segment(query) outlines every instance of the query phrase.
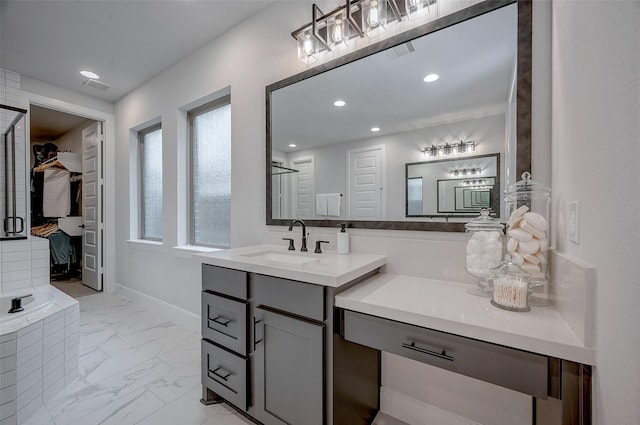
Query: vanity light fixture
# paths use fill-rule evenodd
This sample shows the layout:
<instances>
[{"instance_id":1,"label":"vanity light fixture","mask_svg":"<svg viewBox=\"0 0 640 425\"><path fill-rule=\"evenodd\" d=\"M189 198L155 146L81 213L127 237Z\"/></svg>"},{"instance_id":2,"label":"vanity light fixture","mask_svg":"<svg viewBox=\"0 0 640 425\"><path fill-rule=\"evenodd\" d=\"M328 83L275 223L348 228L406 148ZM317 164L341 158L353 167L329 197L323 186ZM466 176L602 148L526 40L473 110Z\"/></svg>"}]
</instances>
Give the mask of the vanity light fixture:
<instances>
[{"instance_id":1,"label":"vanity light fixture","mask_svg":"<svg viewBox=\"0 0 640 425\"><path fill-rule=\"evenodd\" d=\"M437 10L433 6L437 0L344 0L344 4L325 14L320 10L316 4L312 4L312 20L290 34L297 41L298 51L298 58L307 65L317 62L320 56L349 49L349 41L358 37L375 37L385 32L389 25L397 25L405 18L423 17L428 15L433 18L437 17Z\"/></svg>"},{"instance_id":2,"label":"vanity light fixture","mask_svg":"<svg viewBox=\"0 0 640 425\"><path fill-rule=\"evenodd\" d=\"M81 71L80 70L80 74L85 77L87 78L96 80L100 78L101 77L97 74L91 71L85 70Z\"/></svg>"},{"instance_id":3,"label":"vanity light fixture","mask_svg":"<svg viewBox=\"0 0 640 425\"><path fill-rule=\"evenodd\" d=\"M372 127L371 130L371 132L379 132L381 129L378 127Z\"/></svg>"},{"instance_id":4,"label":"vanity light fixture","mask_svg":"<svg viewBox=\"0 0 640 425\"><path fill-rule=\"evenodd\" d=\"M342 100L337 100L333 103L334 105L334 106L338 107L342 107L346 105L346 102Z\"/></svg>"},{"instance_id":5,"label":"vanity light fixture","mask_svg":"<svg viewBox=\"0 0 640 425\"><path fill-rule=\"evenodd\" d=\"M428 159L437 157L458 156L474 152L475 150L475 141L462 141L454 143L445 143L437 145L437 146L433 144L422 149L423 156Z\"/></svg>"},{"instance_id":6,"label":"vanity light fixture","mask_svg":"<svg viewBox=\"0 0 640 425\"><path fill-rule=\"evenodd\" d=\"M288 145L289 147L293 148L297 147L297 145L292 143Z\"/></svg>"},{"instance_id":7,"label":"vanity light fixture","mask_svg":"<svg viewBox=\"0 0 640 425\"><path fill-rule=\"evenodd\" d=\"M449 174L455 176L464 175L462 176L479 174L482 172L482 168L465 168L461 169L453 169L449 171Z\"/></svg>"}]
</instances>

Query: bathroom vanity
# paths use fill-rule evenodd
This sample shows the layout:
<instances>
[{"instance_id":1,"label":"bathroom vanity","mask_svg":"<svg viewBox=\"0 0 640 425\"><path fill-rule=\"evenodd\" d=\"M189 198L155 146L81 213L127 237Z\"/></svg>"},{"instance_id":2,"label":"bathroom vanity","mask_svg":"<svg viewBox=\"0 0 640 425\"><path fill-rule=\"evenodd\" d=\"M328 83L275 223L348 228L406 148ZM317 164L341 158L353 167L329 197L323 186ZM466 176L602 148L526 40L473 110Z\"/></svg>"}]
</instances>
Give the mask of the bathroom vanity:
<instances>
[{"instance_id":1,"label":"bathroom vanity","mask_svg":"<svg viewBox=\"0 0 640 425\"><path fill-rule=\"evenodd\" d=\"M370 424L379 410L380 355L378 350L347 341L341 337L334 302L336 294L378 273L385 260L383 256L362 254L338 255L334 252L319 254L293 252L273 246L260 246L215 252L196 256L202 263L202 365L203 403L214 402L222 398L262 424L293 424L300 425L341 424Z\"/></svg>"},{"instance_id":2,"label":"bathroom vanity","mask_svg":"<svg viewBox=\"0 0 640 425\"><path fill-rule=\"evenodd\" d=\"M379 412L381 350L517 391L532 396L535 425L536 401L554 398L562 401L558 424L591 424L591 371L595 356L575 335L554 307L535 308L523 315L491 307L486 299L468 295L468 285L379 272L386 260L383 256L361 254L337 255L333 252L318 254L293 252L281 247L263 245L196 255L202 263L202 365L203 403L224 399L262 424L370 424Z\"/></svg>"}]
</instances>

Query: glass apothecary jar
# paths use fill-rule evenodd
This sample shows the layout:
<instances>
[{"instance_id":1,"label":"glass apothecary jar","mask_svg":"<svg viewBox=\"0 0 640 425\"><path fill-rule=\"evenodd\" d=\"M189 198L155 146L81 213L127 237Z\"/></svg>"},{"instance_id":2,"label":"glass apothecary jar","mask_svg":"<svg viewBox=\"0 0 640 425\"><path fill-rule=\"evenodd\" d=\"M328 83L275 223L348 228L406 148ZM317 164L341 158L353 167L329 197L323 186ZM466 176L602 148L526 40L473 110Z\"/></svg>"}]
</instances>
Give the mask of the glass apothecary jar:
<instances>
[{"instance_id":1,"label":"glass apothecary jar","mask_svg":"<svg viewBox=\"0 0 640 425\"><path fill-rule=\"evenodd\" d=\"M519 266L526 272L530 274L529 283L530 287L545 285L548 279L548 254L550 225L549 221L550 213L550 189L539 183L532 180L530 172L524 172L521 180L510 187L505 191L505 204L507 219L507 253L511 255L513 263Z\"/></svg>"},{"instance_id":2,"label":"glass apothecary jar","mask_svg":"<svg viewBox=\"0 0 640 425\"><path fill-rule=\"evenodd\" d=\"M525 312L530 310L528 299L529 286L528 281L530 274L525 271L518 265L513 262L513 256L506 253L504 263L492 271L492 276L493 286L491 304L499 308L511 311L521 312Z\"/></svg>"},{"instance_id":3,"label":"glass apothecary jar","mask_svg":"<svg viewBox=\"0 0 640 425\"><path fill-rule=\"evenodd\" d=\"M478 278L478 287L468 290L469 293L480 296L491 297L492 292L490 280L491 274L491 269L500 266L503 253L503 240L502 236L504 227L497 219L490 217L490 210L482 209L480 215L464 225L468 236L466 248L466 270L469 274Z\"/></svg>"}]
</instances>

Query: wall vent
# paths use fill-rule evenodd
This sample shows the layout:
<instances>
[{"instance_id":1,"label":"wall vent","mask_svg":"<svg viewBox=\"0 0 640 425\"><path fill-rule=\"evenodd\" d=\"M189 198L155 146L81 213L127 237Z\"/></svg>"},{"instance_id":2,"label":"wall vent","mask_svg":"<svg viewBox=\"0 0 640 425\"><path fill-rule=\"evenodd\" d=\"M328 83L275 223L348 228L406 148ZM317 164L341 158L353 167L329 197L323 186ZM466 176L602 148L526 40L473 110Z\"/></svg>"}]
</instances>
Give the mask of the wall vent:
<instances>
[{"instance_id":1,"label":"wall vent","mask_svg":"<svg viewBox=\"0 0 640 425\"><path fill-rule=\"evenodd\" d=\"M108 89L112 88L108 85L99 81L92 79L88 79L82 84L84 85L95 88L104 91L110 90Z\"/></svg>"}]
</instances>

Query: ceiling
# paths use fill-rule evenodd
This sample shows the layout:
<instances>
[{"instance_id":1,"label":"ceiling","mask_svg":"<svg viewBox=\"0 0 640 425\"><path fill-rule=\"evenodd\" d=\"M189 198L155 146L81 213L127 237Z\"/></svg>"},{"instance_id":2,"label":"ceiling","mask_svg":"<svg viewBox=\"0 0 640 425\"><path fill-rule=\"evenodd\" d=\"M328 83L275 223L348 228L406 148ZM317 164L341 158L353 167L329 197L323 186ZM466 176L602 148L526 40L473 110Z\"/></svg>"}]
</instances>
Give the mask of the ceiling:
<instances>
[{"instance_id":1,"label":"ceiling","mask_svg":"<svg viewBox=\"0 0 640 425\"><path fill-rule=\"evenodd\" d=\"M455 121L505 113L517 48L517 6L511 5L411 41L414 51L401 56L385 51L348 64L278 90L272 94L272 146L283 152L288 152L337 143L399 133ZM428 84L422 80L429 73L438 73L441 79ZM337 108L332 104L337 98L346 101L345 107ZM371 133L371 127L380 127L380 132ZM295 148L288 147L289 143L297 144Z\"/></svg>"},{"instance_id":2,"label":"ceiling","mask_svg":"<svg viewBox=\"0 0 640 425\"><path fill-rule=\"evenodd\" d=\"M135 1L113 0L0 0L0 67L52 84L80 92L95 97L114 102L153 77L270 4L270 0L139 0ZM82 70L90 70L102 76L99 81L108 85L110 89L103 91L82 84L87 80L78 73Z\"/></svg>"}]
</instances>

